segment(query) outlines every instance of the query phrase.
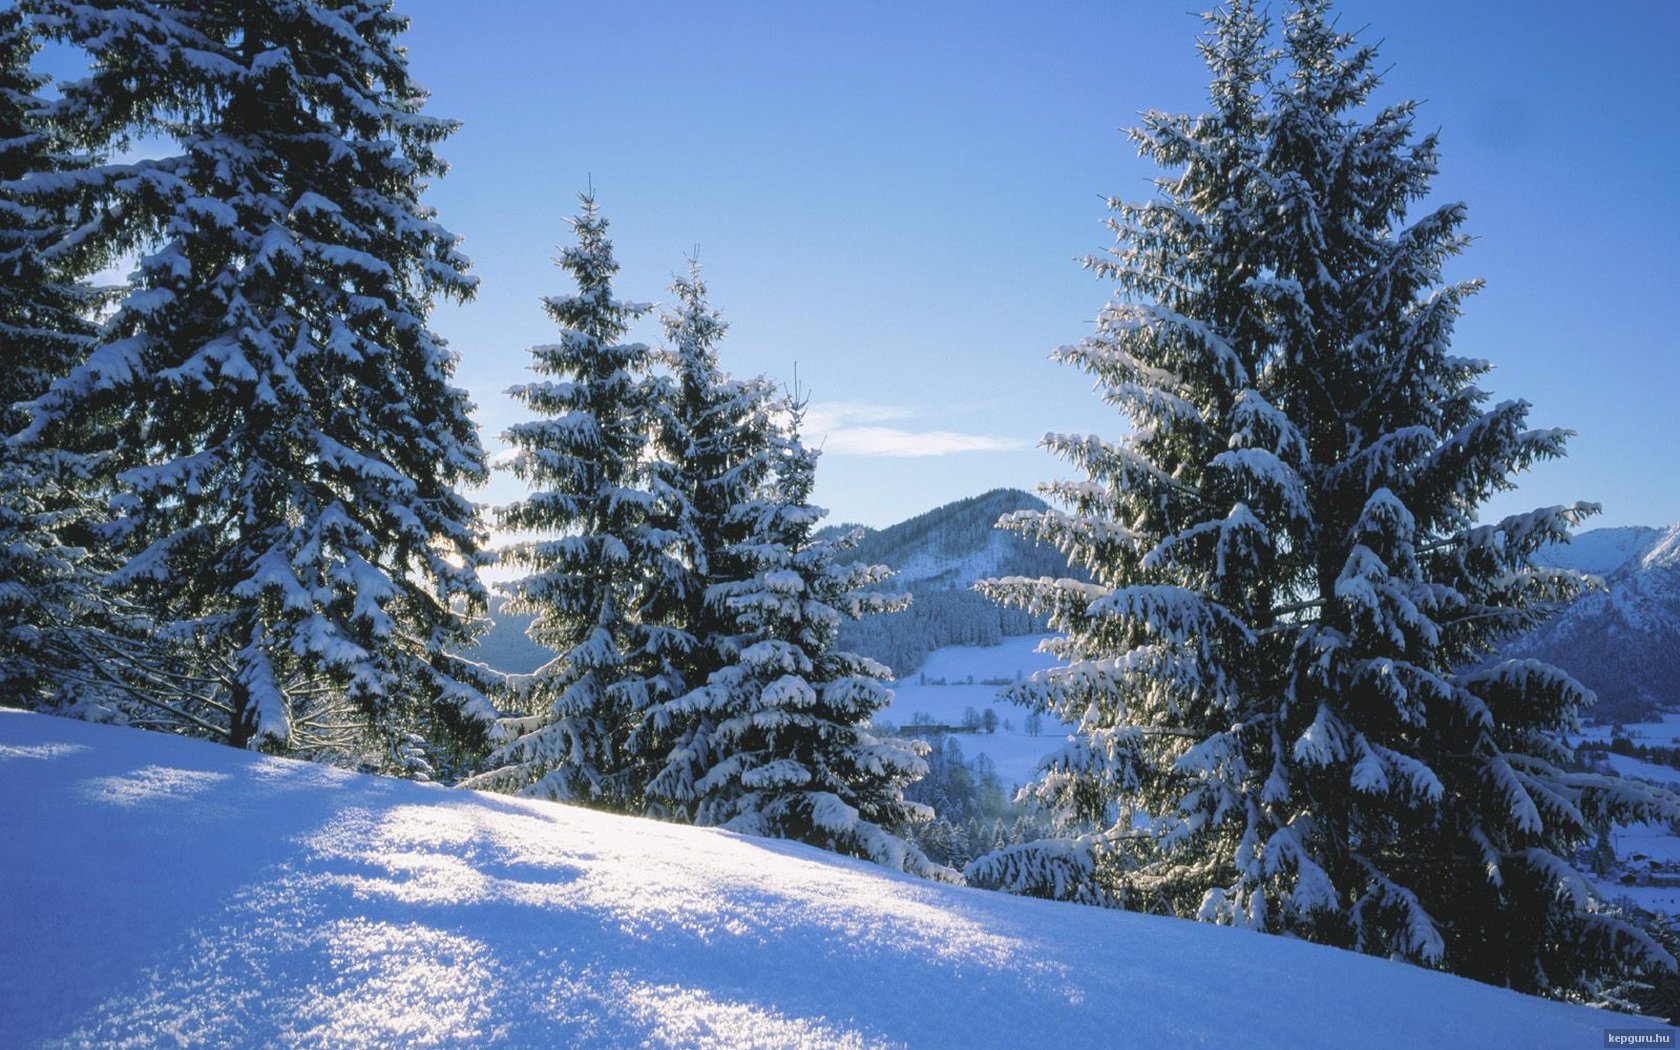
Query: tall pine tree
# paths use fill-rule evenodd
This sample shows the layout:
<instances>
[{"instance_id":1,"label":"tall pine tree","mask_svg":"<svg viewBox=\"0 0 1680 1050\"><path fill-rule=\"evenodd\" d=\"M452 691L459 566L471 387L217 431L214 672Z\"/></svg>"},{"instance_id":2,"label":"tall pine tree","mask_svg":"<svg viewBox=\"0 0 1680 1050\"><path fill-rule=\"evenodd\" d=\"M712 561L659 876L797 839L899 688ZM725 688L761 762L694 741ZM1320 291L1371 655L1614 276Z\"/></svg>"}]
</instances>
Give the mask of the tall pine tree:
<instances>
[{"instance_id":1,"label":"tall pine tree","mask_svg":"<svg viewBox=\"0 0 1680 1050\"><path fill-rule=\"evenodd\" d=\"M1493 404L1475 383L1491 366L1449 352L1451 329L1475 282L1442 285L1442 265L1464 247L1460 204L1409 217L1436 170L1436 138L1413 138L1411 103L1365 112L1377 80L1374 51L1336 30L1325 0L1301 0L1286 19L1280 49L1249 2L1215 11L1202 49L1214 76L1210 112L1199 117L1150 114L1135 138L1166 171L1153 201L1114 204L1117 249L1094 266L1120 286L1092 337L1058 356L1090 373L1133 426L1120 440L1056 436L1049 443L1086 476L1045 490L1067 509L1011 516L1010 526L1050 539L1088 569L1094 583L1014 579L987 584L993 596L1050 613L1063 665L1015 690L1016 699L1079 727L1030 792L1062 819L1063 837L995 853L969 867L975 880L1026 892L1211 919L1411 960L1531 992L1588 995L1605 975L1635 966L1674 964L1659 947L1597 900L1567 860L1603 822L1680 816L1672 796L1613 778L1575 772L1559 740L1587 696L1566 674L1538 662L1490 660L1495 647L1578 590L1575 576L1534 567L1530 558L1594 508L1575 504L1479 523L1476 510L1533 462L1562 454L1567 431L1526 429L1524 401Z\"/></svg>"},{"instance_id":2,"label":"tall pine tree","mask_svg":"<svg viewBox=\"0 0 1680 1050\"><path fill-rule=\"evenodd\" d=\"M688 275L673 282L674 307L662 317L666 344L659 356L668 370L653 389L654 453L651 463L656 522L670 535L674 571L662 578L657 609L674 637L666 647L673 696L699 686L728 661L726 648L734 632L733 616L708 598L718 587L749 579L756 568L742 550L754 527L753 511L773 468L773 387L764 379L734 380L721 367L717 348L728 326L708 302L695 262ZM710 731L703 717L672 720L673 707L666 703L653 708L631 736L629 747L654 759L666 783L677 768L665 762L672 749L686 752L694 738ZM666 788L649 792L652 813L675 817L691 817L683 794Z\"/></svg>"},{"instance_id":3,"label":"tall pine tree","mask_svg":"<svg viewBox=\"0 0 1680 1050\"><path fill-rule=\"evenodd\" d=\"M871 659L836 649L835 638L842 621L903 606L906 597L874 588L891 574L884 568L840 561L856 537L818 538L813 533L825 512L809 503L817 454L799 442L798 427L803 405L792 404L792 429L774 444L775 475L766 495L737 511L749 519L753 529L730 553L753 566L750 577L713 583L705 596L721 629L720 650L726 661L703 685L661 707L658 714L690 729L673 750L654 788L689 809L695 822L760 835L793 839L925 875L955 879L955 873L934 864L899 835L908 825L930 818L930 810L903 798L903 787L927 771L921 757L870 732L869 718L890 702L889 670Z\"/></svg>"},{"instance_id":4,"label":"tall pine tree","mask_svg":"<svg viewBox=\"0 0 1680 1050\"><path fill-rule=\"evenodd\" d=\"M57 173L76 170L82 164L70 154L54 128L49 105L37 94L50 78L30 66L39 46L17 6L0 11L0 276L0 337L6 349L6 367L0 370L0 434L11 435L22 429L25 419L19 403L33 400L87 355L93 328L89 315L94 305L92 293L75 279L75 270L63 260L74 218L46 188Z\"/></svg>"},{"instance_id":5,"label":"tall pine tree","mask_svg":"<svg viewBox=\"0 0 1680 1050\"><path fill-rule=\"evenodd\" d=\"M75 446L77 419L110 419L93 443L109 450L118 485L105 538L125 560L108 582L149 609L162 633L193 651L193 663L156 687L234 746L353 749L389 768L425 772L416 728L470 730L494 717L473 669L448 654L464 641L468 615L486 599L478 579L480 523L455 486L483 477L483 457L464 392L450 384L456 358L425 325L432 297L468 298L475 287L454 239L419 200L427 180L445 169L433 148L455 125L420 113L425 94L412 80L395 37L407 23L380 0L223 5L198 1L93 4L40 0L41 24L95 57L90 76L65 88L66 123L99 130L118 146L136 132L164 140L163 156L91 169L86 178L104 194L103 225L88 239L140 255L130 286L87 360L37 402L29 438L41 447ZM345 715L359 713L374 737L344 736Z\"/></svg>"},{"instance_id":6,"label":"tall pine tree","mask_svg":"<svg viewBox=\"0 0 1680 1050\"><path fill-rule=\"evenodd\" d=\"M576 280L577 294L545 299L545 307L560 329L561 342L531 348L533 369L545 378L509 391L541 417L509 428L506 438L516 451L509 468L535 491L499 513L502 527L539 536L507 547L501 562L532 570L509 587L511 611L536 614L528 632L534 641L561 654L519 688L526 713L503 723L489 769L468 785L634 812L642 811L653 759L628 745L651 705L674 694L670 653L688 644L686 633L665 621L682 618L655 605L675 591L683 569L672 554L673 534L657 525L647 461L656 385L650 374L651 348L625 339L631 323L651 306L614 299L611 281L618 268L592 193L582 195L582 213L571 221L578 243L563 250L559 263Z\"/></svg>"}]
</instances>

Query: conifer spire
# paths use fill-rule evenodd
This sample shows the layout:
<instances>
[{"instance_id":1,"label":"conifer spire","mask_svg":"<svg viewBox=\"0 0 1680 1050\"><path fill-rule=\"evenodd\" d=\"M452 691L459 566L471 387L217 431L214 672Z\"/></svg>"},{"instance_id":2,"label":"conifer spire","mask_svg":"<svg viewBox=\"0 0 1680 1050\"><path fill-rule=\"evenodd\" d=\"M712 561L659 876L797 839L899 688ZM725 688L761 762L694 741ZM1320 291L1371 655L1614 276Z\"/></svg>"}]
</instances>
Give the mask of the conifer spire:
<instances>
[{"instance_id":1,"label":"conifer spire","mask_svg":"<svg viewBox=\"0 0 1680 1050\"><path fill-rule=\"evenodd\" d=\"M1125 437L1054 436L1048 444L1085 475L1043 490L1066 509L1013 515L1005 524L1057 543L1095 582L1006 579L984 585L997 598L1049 613L1063 664L1014 690L1015 699L1078 727L1029 793L1061 819L1060 837L994 853L969 867L972 879L1024 892L1210 919L1412 960L1534 993L1587 994L1610 973L1674 960L1595 896L1567 860L1606 821L1673 820L1680 812L1670 793L1576 770L1558 740L1588 696L1567 674L1536 661L1497 661L1494 648L1580 590L1577 576L1534 566L1532 556L1597 508L1577 503L1481 523L1477 510L1533 462L1563 454L1568 431L1526 427L1527 403L1491 400L1476 384L1491 366L1450 352L1453 324L1477 282L1443 283L1443 264L1465 247L1463 205L1450 202L1414 217L1437 166L1436 137L1414 137L1411 102L1371 110L1377 54L1337 28L1327 0L1302 0L1287 14L1278 43L1250 3L1235 2L1209 16L1210 112L1198 117L1149 114L1134 138L1166 172L1152 201L1114 204L1115 250L1093 266L1119 285L1093 336L1056 356L1089 372L1131 425Z\"/></svg>"}]
</instances>

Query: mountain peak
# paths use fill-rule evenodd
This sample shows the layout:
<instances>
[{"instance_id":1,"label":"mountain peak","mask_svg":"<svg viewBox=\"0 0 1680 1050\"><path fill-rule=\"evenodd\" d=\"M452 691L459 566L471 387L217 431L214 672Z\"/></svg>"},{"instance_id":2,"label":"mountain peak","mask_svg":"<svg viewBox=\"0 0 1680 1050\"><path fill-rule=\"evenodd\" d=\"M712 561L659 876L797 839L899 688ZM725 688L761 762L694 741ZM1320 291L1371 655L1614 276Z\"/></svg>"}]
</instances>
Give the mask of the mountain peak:
<instances>
[{"instance_id":1,"label":"mountain peak","mask_svg":"<svg viewBox=\"0 0 1680 1050\"><path fill-rule=\"evenodd\" d=\"M1049 548L995 527L999 517L1017 510L1044 510L1047 505L1035 496L1017 489L1001 488L946 504L891 526L867 533L853 553L856 560L893 567L899 587L916 591L931 589L966 589L976 581L996 575L1061 575L1067 572L1066 559Z\"/></svg>"},{"instance_id":2,"label":"mountain peak","mask_svg":"<svg viewBox=\"0 0 1680 1050\"><path fill-rule=\"evenodd\" d=\"M1547 547L1535 559L1543 564L1602 575L1605 587L1584 594L1545 623L1513 641L1503 651L1504 656L1533 656L1559 666L1598 695L1592 714L1603 722L1634 722L1660 710L1680 708L1680 524L1663 529L1638 527L1591 530L1577 535L1572 544Z\"/></svg>"},{"instance_id":3,"label":"mountain peak","mask_svg":"<svg viewBox=\"0 0 1680 1050\"><path fill-rule=\"evenodd\" d=\"M1646 570L1667 569L1680 566L1680 523L1676 523L1656 537L1651 543L1640 559L1640 567Z\"/></svg>"},{"instance_id":4,"label":"mountain peak","mask_svg":"<svg viewBox=\"0 0 1680 1050\"><path fill-rule=\"evenodd\" d=\"M1547 545L1535 555L1536 562L1543 565L1600 575L1609 574L1638 558L1663 534L1663 530L1646 526L1629 526L1587 530L1574 535L1569 543Z\"/></svg>"}]
</instances>

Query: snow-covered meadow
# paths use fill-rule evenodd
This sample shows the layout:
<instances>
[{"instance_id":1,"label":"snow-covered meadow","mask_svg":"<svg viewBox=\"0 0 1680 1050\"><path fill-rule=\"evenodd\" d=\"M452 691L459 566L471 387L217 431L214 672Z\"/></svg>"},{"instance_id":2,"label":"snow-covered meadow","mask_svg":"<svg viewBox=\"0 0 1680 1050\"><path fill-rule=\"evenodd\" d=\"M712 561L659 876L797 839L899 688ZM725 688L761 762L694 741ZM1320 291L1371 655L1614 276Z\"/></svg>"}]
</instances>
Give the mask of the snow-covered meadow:
<instances>
[{"instance_id":1,"label":"snow-covered meadow","mask_svg":"<svg viewBox=\"0 0 1680 1050\"><path fill-rule=\"evenodd\" d=\"M8 860L0 869L0 1045L58 1047L1139 1047L1352 1048L1514 1046L1562 1050L1603 1045L1604 1029L1640 1026L1632 1018L1532 998L1390 961L1209 925L1036 901L927 882L797 845L350 773L152 733L0 710L0 836Z\"/></svg>"},{"instance_id":2,"label":"snow-covered meadow","mask_svg":"<svg viewBox=\"0 0 1680 1050\"><path fill-rule=\"evenodd\" d=\"M990 709L998 726L994 732L963 733L956 736L967 760L983 754L992 760L1004 785L1022 785L1031 779L1039 763L1061 745L1069 728L1050 716L1043 716L1037 734L1027 732L1027 710L999 696L1006 684L1056 664L1055 657L1036 651L1042 636L1008 637L998 646L951 646L934 651L920 669L894 683L894 700L876 719L904 729L920 714L938 725L961 726L970 710L982 715Z\"/></svg>"},{"instance_id":3,"label":"snow-covered meadow","mask_svg":"<svg viewBox=\"0 0 1680 1050\"><path fill-rule=\"evenodd\" d=\"M1639 823L1613 826L1609 835L1616 857L1636 868L1647 865L1666 874L1680 868L1680 839L1671 828L1659 824ZM1669 885L1673 877L1654 880L1654 884L1629 884L1610 877L1595 880L1600 892L1613 900L1624 899L1650 911L1680 915L1680 885ZM1680 791L1680 769L1627 755L1611 753L1605 759L1618 775L1640 779ZM1668 713L1653 721L1620 726L1621 733L1637 744L1662 747L1680 747L1680 713ZM1614 727L1599 722L1583 726L1581 740L1607 744L1611 741Z\"/></svg>"}]
</instances>

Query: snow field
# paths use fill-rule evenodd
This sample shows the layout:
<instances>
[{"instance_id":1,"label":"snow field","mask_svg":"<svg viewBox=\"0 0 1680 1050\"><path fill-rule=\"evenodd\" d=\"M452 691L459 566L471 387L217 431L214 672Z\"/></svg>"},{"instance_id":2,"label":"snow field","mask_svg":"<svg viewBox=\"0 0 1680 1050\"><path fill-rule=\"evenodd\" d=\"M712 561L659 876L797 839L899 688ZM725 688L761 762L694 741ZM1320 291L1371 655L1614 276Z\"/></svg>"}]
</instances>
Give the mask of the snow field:
<instances>
[{"instance_id":1,"label":"snow field","mask_svg":"<svg viewBox=\"0 0 1680 1050\"><path fill-rule=\"evenodd\" d=\"M916 715L923 714L939 725L962 725L967 709L994 711L999 727L995 733L964 733L954 735L968 761L983 753L992 760L1004 785L1020 786L1031 780L1039 763L1062 745L1069 728L1047 714L1043 716L1040 735L1033 736L1024 731L1028 710L998 695L1005 686L983 684L989 680L1013 680L1056 665L1055 657L1035 651L1043 636L1008 637L998 646L953 646L934 651L919 670L894 683L894 700L875 720L907 729ZM922 683L944 680L944 686ZM1003 729L1006 720L1012 728Z\"/></svg>"},{"instance_id":2,"label":"snow field","mask_svg":"<svg viewBox=\"0 0 1680 1050\"><path fill-rule=\"evenodd\" d=\"M1639 854L1661 864L1680 864L1680 837L1666 826L1647 822L1613 826L1609 838L1617 856L1625 859ZM1680 915L1680 887L1626 885L1614 880L1594 879L1599 891L1612 900L1625 898L1650 911ZM1680 790L1680 770L1634 757L1611 753L1606 760L1617 775L1645 780L1666 786L1671 790ZM1622 728L1630 738L1640 744L1660 746L1680 746L1680 714L1669 713L1652 722L1628 724ZM1580 738L1605 743L1611 741L1613 726L1595 723L1583 727Z\"/></svg>"},{"instance_id":3,"label":"snow field","mask_svg":"<svg viewBox=\"0 0 1680 1050\"><path fill-rule=\"evenodd\" d=\"M1515 1046L1563 1049L1602 1045L1603 1029L1637 1025L1631 1018L1536 999L1390 961L1214 926L1030 900L928 882L798 845L367 776L152 733L0 711L0 836L8 858L0 873L0 1043L7 1046L550 1047L1377 1047Z\"/></svg>"}]
</instances>

